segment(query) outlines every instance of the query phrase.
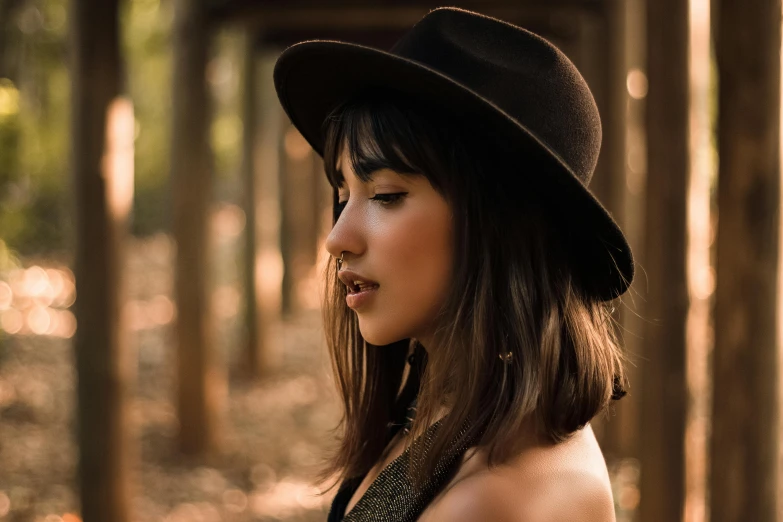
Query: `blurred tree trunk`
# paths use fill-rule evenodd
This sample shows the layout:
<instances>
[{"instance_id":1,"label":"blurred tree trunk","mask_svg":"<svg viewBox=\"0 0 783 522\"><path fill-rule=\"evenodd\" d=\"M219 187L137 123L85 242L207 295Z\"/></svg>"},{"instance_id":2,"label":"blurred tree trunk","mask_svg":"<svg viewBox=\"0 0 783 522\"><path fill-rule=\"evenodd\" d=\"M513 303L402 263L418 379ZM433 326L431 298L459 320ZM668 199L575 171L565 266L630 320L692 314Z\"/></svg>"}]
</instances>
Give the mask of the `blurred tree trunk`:
<instances>
[{"instance_id":1,"label":"blurred tree trunk","mask_svg":"<svg viewBox=\"0 0 783 522\"><path fill-rule=\"evenodd\" d=\"M131 431L127 421L125 402L134 364L129 348L121 308L125 295L125 281L122 270L123 248L133 188L133 110L129 100L121 98L122 66L119 47L117 0L75 0L71 7L73 55L72 82L72 131L73 147L72 170L75 201L76 229L75 273L77 297L75 311L78 327L74 342L77 376L78 430L81 515L85 522L124 522L130 520L129 462L131 455L128 445Z\"/></svg>"},{"instance_id":2,"label":"blurred tree trunk","mask_svg":"<svg viewBox=\"0 0 783 522\"><path fill-rule=\"evenodd\" d=\"M259 189L254 162L254 155L257 136L256 128L257 96L255 38L255 32L249 28L246 32L243 73L243 126L242 173L244 180L244 210L246 215L245 272L244 296L246 313L245 317L247 336L247 343L238 369L245 378L257 378L265 373L263 352L266 348L264 341L264 318L262 312L262 288L260 279L259 252L259 242L258 219L261 214L259 206Z\"/></svg>"},{"instance_id":3,"label":"blurred tree trunk","mask_svg":"<svg viewBox=\"0 0 783 522\"><path fill-rule=\"evenodd\" d=\"M644 333L644 367L641 373L642 399L640 450L641 464L641 487L640 522L682 521L685 499L685 433L687 406L686 355L686 320L689 306L686 267L687 225L687 196L690 172L689 145L689 72L688 64L689 10L688 0L656 0L647 2L647 71L649 83L646 112L648 158L645 257L641 263L649 283L644 314L647 321Z\"/></svg>"},{"instance_id":4,"label":"blurred tree trunk","mask_svg":"<svg viewBox=\"0 0 783 522\"><path fill-rule=\"evenodd\" d=\"M209 223L213 162L209 137L210 121L210 100L205 77L210 39L210 30L203 0L175 0L174 38L174 68L172 102L173 115L171 175L173 215L173 232L177 245L175 272L175 293L178 310L176 325L178 368L178 405L180 426L179 439L180 449L186 454L204 454L218 449L218 422L225 378L219 368L214 342L214 325L211 311L209 270L210 236Z\"/></svg>"},{"instance_id":5,"label":"blurred tree trunk","mask_svg":"<svg viewBox=\"0 0 783 522\"><path fill-rule=\"evenodd\" d=\"M246 235L245 267L245 287L247 342L239 363L238 373L245 379L255 379L269 375L279 367L281 361L280 324L281 320L280 219L279 181L281 116L282 110L274 90L272 75L274 60L257 47L258 41L250 32L247 39L244 73L243 126L245 130L243 146L243 172L245 187Z\"/></svg>"},{"instance_id":6,"label":"blurred tree trunk","mask_svg":"<svg viewBox=\"0 0 783 522\"><path fill-rule=\"evenodd\" d=\"M635 69L642 69L646 43L645 37L643 0L624 0L619 11L624 17L621 44L625 50L620 68L622 72L621 85L622 90L616 93L623 105L623 131L625 135L622 163L623 175L617 184L617 190L624 190L622 226L637 260L644 260L644 203L643 180L646 173L646 161L638 161L644 158L644 99L645 93L634 91L635 96L630 96L627 84L629 72ZM642 390L640 374L645 364L638 355L643 352L643 340L639 333L644 326L640 319L642 302L637 298L645 286L646 280L637 264L637 272L634 282L618 304L619 326L624 353L628 359L625 369L628 382L628 394L615 405L615 416L610 423L613 427L610 444L615 450L615 455L622 459L618 464L634 467L638 466ZM633 501L620 506L621 510L632 511L637 507Z\"/></svg>"},{"instance_id":7,"label":"blurred tree trunk","mask_svg":"<svg viewBox=\"0 0 783 522\"><path fill-rule=\"evenodd\" d=\"M288 171L289 167L287 141L292 128L291 123L287 115L282 118L281 124L279 148L279 167L278 171L279 181L280 213L280 250L283 266L281 286L281 312L283 317L289 317L294 310L295 306L294 284L296 280L294 274L294 222L290 204L294 184L290 178Z\"/></svg>"},{"instance_id":8,"label":"blurred tree trunk","mask_svg":"<svg viewBox=\"0 0 783 522\"><path fill-rule=\"evenodd\" d=\"M296 297L297 270L296 249L297 245L296 236L297 228L296 209L297 205L295 199L301 197L300 191L302 188L299 182L295 159L291 159L291 152L296 153L298 133L291 123L287 116L283 117L281 133L279 178L281 218L280 227L280 249L283 262L282 291L282 311L283 317L288 317L299 309Z\"/></svg>"},{"instance_id":9,"label":"blurred tree trunk","mask_svg":"<svg viewBox=\"0 0 783 522\"><path fill-rule=\"evenodd\" d=\"M305 304L301 298L299 285L306 281L315 262L317 232L314 228L314 188L313 150L295 127L285 118L280 176L282 220L281 227L281 247L284 262L283 287L283 311L284 317L301 311Z\"/></svg>"},{"instance_id":10,"label":"blurred tree trunk","mask_svg":"<svg viewBox=\"0 0 783 522\"><path fill-rule=\"evenodd\" d=\"M278 116L282 111L274 91L271 66L275 63L264 58L257 47L258 41L253 31L248 31L245 49L243 107L243 170L246 214L245 289L247 341L239 361L238 373L245 379L256 379L270 375L280 364L280 281L276 278L273 262L274 254L279 254L278 183L278 160L280 133ZM274 144L272 148L268 146L271 138Z\"/></svg>"},{"instance_id":11,"label":"blurred tree trunk","mask_svg":"<svg viewBox=\"0 0 783 522\"><path fill-rule=\"evenodd\" d=\"M715 171L712 141L714 125L710 102L710 96L713 88L710 31L710 0L690 0L690 45L690 130L691 170L688 194L688 245L687 264L690 301L687 322L687 360L688 404L685 448L686 474L685 520L689 522L706 522L707 431L709 426L711 390L710 385L709 356L713 343L713 326L711 322L711 300L714 290L714 272L711 265L712 212L710 187Z\"/></svg>"},{"instance_id":12,"label":"blurred tree trunk","mask_svg":"<svg viewBox=\"0 0 783 522\"><path fill-rule=\"evenodd\" d=\"M724 1L717 3L717 29L716 50L719 78L719 131L718 136L719 168L718 199L719 221L717 237L716 336L713 362L714 388L711 458L711 519L715 522L742 520L769 522L778 520L778 491L779 397L778 282L780 191L780 95L781 1L777 0Z\"/></svg>"}]
</instances>

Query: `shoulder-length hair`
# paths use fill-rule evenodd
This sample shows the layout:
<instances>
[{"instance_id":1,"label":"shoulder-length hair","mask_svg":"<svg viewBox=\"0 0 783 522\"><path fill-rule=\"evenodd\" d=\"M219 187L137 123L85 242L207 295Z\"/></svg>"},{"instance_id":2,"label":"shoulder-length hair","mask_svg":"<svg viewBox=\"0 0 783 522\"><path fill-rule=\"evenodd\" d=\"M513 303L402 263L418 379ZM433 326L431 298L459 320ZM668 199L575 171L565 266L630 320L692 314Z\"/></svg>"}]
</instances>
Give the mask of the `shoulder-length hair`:
<instances>
[{"instance_id":1,"label":"shoulder-length hair","mask_svg":"<svg viewBox=\"0 0 783 522\"><path fill-rule=\"evenodd\" d=\"M365 182L374 170L387 167L404 176L424 175L453 208L454 282L436 319L435 348L427 351L422 372L406 372L408 349L422 349L415 339L404 339L387 346L372 346L362 338L355 313L345 304L346 287L338 280L336 262L331 258L325 271L326 288L323 304L324 327L336 385L344 411L336 430L343 429L336 450L326 458L318 483L337 476L339 481L365 474L384 456L389 424L406 410L399 397L406 373L417 391L417 411L408 443L424 434L444 404L449 408L428 451L412 446L409 472L415 486L420 488L442 455L468 442L487 449L489 467L502 464L514 455L522 426L534 426L537 434L554 443L563 441L605 409L611 398L622 396L626 382L621 354L608 304L588 294L589 282L579 275L563 221L551 218L556 199L536 187L536 165L496 144L493 137L455 116L396 92L376 89L358 94L336 108L324 123L324 165L333 193L333 224L339 217L337 189L343 181L335 166L343 147L347 145L354 173Z\"/></svg>"}]
</instances>

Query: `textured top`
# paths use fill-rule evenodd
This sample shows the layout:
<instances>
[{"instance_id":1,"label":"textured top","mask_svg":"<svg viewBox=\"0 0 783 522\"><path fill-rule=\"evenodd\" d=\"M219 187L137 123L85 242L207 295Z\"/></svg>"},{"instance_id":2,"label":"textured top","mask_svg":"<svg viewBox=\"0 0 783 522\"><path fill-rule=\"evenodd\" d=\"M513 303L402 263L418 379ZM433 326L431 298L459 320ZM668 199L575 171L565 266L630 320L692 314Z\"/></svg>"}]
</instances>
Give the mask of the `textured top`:
<instances>
[{"instance_id":1,"label":"textured top","mask_svg":"<svg viewBox=\"0 0 783 522\"><path fill-rule=\"evenodd\" d=\"M416 493L407 474L407 469L411 448L406 448L404 452L383 469L364 494L345 517L345 511L348 503L366 475L346 479L341 485L333 501L328 517L327 522L404 522L415 521L431 501L456 473L463 455L470 445L465 444L439 461L433 474L427 479L421 492ZM419 447L423 440L425 451L429 449L441 423L440 419L430 426L413 444ZM415 411L415 398L407 410L405 424L390 424L390 439L401 426L408 433ZM462 429L459 436L464 435L468 427L467 423Z\"/></svg>"}]
</instances>

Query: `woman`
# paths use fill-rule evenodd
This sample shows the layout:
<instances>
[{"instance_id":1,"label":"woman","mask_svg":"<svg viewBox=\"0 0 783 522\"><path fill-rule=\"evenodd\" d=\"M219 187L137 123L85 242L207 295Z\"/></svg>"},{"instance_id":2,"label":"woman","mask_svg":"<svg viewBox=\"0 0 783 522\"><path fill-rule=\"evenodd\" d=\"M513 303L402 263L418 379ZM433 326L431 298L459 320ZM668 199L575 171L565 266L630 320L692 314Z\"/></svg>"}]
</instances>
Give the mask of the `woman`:
<instances>
[{"instance_id":1,"label":"woman","mask_svg":"<svg viewBox=\"0 0 783 522\"><path fill-rule=\"evenodd\" d=\"M325 170L333 188L334 224L325 246L335 261L328 266L324 318L334 372L344 408L342 440L321 475L321 482L336 474L341 484L332 504L329 521L613 521L614 509L606 465L588 422L623 394L624 375L608 302L625 292L633 277L633 257L620 229L587 189L600 149L600 121L591 93L573 64L549 42L519 27L462 9L439 8L426 15L388 52L343 42L310 41L286 49L275 66L275 83L279 98L295 126L324 159Z\"/></svg>"}]
</instances>

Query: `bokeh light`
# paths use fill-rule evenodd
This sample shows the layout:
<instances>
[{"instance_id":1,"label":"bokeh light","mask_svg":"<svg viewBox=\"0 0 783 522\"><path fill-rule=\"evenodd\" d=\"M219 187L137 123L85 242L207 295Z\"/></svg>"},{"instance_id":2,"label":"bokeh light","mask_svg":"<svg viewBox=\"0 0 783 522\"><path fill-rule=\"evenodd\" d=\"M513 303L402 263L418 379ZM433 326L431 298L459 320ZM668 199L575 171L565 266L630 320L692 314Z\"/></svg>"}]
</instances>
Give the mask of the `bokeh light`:
<instances>
[{"instance_id":1,"label":"bokeh light","mask_svg":"<svg viewBox=\"0 0 783 522\"><path fill-rule=\"evenodd\" d=\"M223 503L226 510L232 513L241 513L247 508L248 502L247 495L242 490L236 489L229 489L224 492L222 496Z\"/></svg>"},{"instance_id":2,"label":"bokeh light","mask_svg":"<svg viewBox=\"0 0 783 522\"><path fill-rule=\"evenodd\" d=\"M155 296L149 301L148 308L148 315L153 324L159 326L165 325L172 322L176 314L175 306L170 298L164 295L160 294Z\"/></svg>"},{"instance_id":3,"label":"bokeh light","mask_svg":"<svg viewBox=\"0 0 783 522\"><path fill-rule=\"evenodd\" d=\"M9 284L4 281L0 281L0 311L8 310L10 308L13 298L13 293Z\"/></svg>"},{"instance_id":4,"label":"bokeh light","mask_svg":"<svg viewBox=\"0 0 783 522\"><path fill-rule=\"evenodd\" d=\"M0 279L0 329L11 335L41 335L65 338L70 338L75 334L76 322L74 315L67 309L75 302L75 286L73 274L67 267L43 267L36 264L26 268L16 268L4 274L5 280Z\"/></svg>"},{"instance_id":5,"label":"bokeh light","mask_svg":"<svg viewBox=\"0 0 783 522\"><path fill-rule=\"evenodd\" d=\"M236 238L244 229L246 221L246 217L244 211L238 206L234 204L223 204L213 211L212 218L212 222L213 232L219 240L228 240Z\"/></svg>"},{"instance_id":6,"label":"bokeh light","mask_svg":"<svg viewBox=\"0 0 783 522\"><path fill-rule=\"evenodd\" d=\"M626 84L629 95L633 98L639 100L644 98L647 96L648 88L648 80L646 75L642 70L635 68L628 72Z\"/></svg>"},{"instance_id":7,"label":"bokeh light","mask_svg":"<svg viewBox=\"0 0 783 522\"><path fill-rule=\"evenodd\" d=\"M0 317L0 327L7 333L13 335L19 333L24 325L24 318L21 312L15 309L10 309L5 311L4 311Z\"/></svg>"}]
</instances>

